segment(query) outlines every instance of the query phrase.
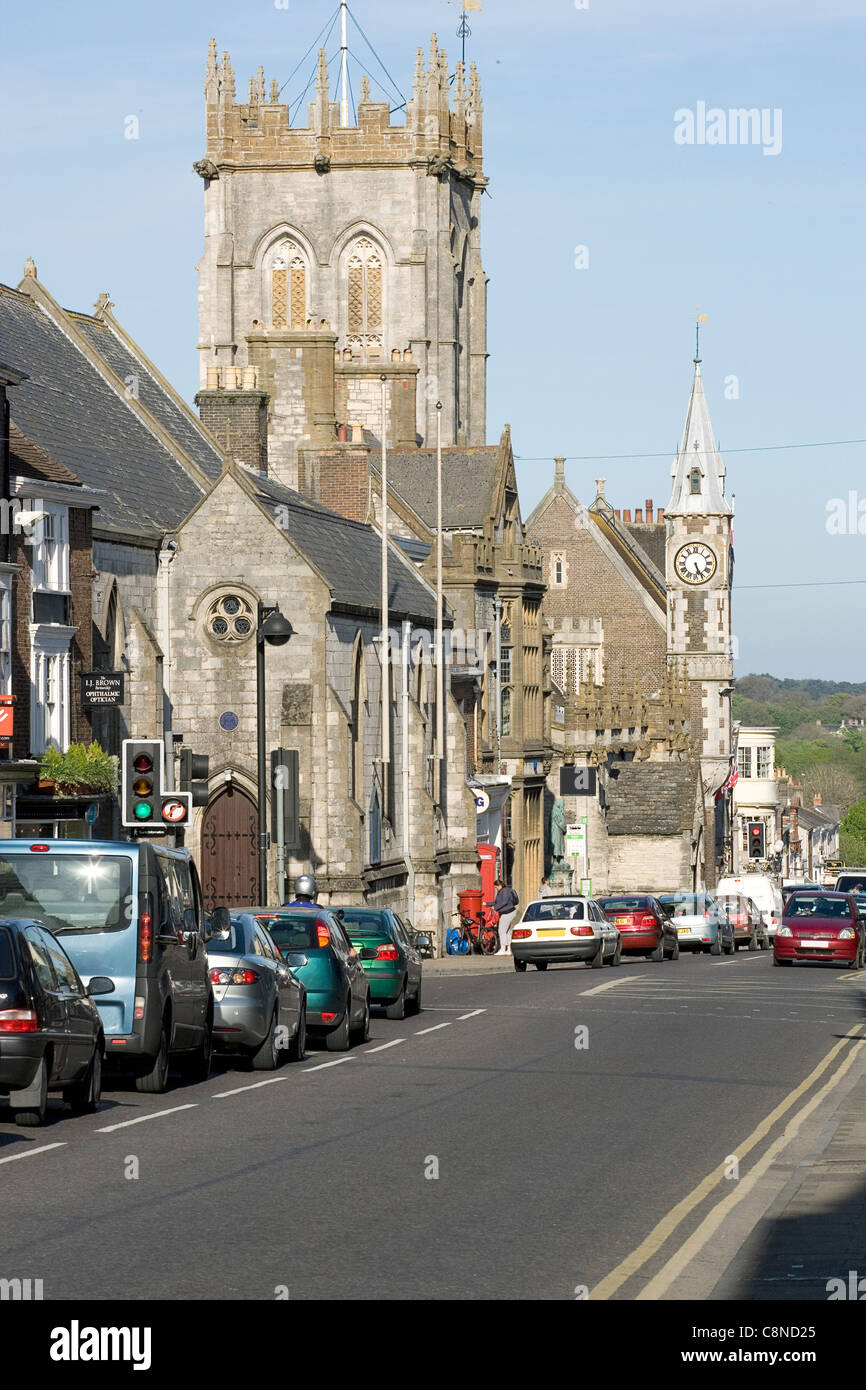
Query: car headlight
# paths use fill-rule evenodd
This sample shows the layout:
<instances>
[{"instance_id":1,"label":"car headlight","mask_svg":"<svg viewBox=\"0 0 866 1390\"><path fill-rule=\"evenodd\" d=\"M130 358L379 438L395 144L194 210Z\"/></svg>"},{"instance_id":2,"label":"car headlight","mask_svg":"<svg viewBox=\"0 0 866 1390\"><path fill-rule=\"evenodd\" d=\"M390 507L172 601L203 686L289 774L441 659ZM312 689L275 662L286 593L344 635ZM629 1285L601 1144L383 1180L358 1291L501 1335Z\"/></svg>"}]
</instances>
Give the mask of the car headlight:
<instances>
[{"instance_id":1,"label":"car headlight","mask_svg":"<svg viewBox=\"0 0 866 1390\"><path fill-rule=\"evenodd\" d=\"M838 940L849 940L854 938L855 934L854 929L847 928L840 931Z\"/></svg>"},{"instance_id":2,"label":"car headlight","mask_svg":"<svg viewBox=\"0 0 866 1390\"><path fill-rule=\"evenodd\" d=\"M792 937L793 934L790 928L786 926L783 926L779 928L777 935L781 937Z\"/></svg>"}]
</instances>

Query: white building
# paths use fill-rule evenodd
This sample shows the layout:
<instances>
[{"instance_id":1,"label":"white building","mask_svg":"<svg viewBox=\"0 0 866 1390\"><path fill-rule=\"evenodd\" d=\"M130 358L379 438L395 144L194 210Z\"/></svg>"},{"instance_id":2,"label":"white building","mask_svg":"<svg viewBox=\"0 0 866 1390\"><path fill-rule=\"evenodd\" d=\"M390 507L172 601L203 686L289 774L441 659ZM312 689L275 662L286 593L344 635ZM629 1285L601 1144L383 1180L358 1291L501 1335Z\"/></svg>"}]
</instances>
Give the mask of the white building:
<instances>
[{"instance_id":1,"label":"white building","mask_svg":"<svg viewBox=\"0 0 866 1390\"><path fill-rule=\"evenodd\" d=\"M776 830L779 789L775 764L775 739L779 728L772 726L748 727L736 726L738 778L734 786L733 854L735 871L739 872L759 861L771 858L776 851Z\"/></svg>"}]
</instances>

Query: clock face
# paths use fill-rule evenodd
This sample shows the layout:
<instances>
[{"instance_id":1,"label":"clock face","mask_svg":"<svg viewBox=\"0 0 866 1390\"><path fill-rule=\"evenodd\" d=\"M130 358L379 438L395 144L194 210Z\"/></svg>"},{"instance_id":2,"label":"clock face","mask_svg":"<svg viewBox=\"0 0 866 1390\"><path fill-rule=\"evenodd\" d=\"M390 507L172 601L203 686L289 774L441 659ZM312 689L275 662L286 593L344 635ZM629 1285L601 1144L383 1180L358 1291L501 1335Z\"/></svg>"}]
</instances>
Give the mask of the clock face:
<instances>
[{"instance_id":1,"label":"clock face","mask_svg":"<svg viewBox=\"0 0 866 1390\"><path fill-rule=\"evenodd\" d=\"M717 566L717 558L711 547L702 542L691 542L684 545L677 551L674 562L675 571L679 578L690 585L697 585L707 582L715 573Z\"/></svg>"}]
</instances>

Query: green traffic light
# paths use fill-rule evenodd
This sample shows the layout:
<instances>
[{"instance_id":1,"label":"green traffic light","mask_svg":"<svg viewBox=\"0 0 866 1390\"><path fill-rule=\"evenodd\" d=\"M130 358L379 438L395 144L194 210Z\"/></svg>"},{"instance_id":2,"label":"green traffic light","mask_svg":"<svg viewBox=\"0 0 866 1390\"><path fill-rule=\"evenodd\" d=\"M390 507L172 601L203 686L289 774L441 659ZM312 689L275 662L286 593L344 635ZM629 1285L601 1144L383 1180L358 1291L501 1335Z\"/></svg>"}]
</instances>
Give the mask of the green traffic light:
<instances>
[{"instance_id":1,"label":"green traffic light","mask_svg":"<svg viewBox=\"0 0 866 1390\"><path fill-rule=\"evenodd\" d=\"M134 816L140 820L145 820L151 818L153 813L151 805L146 802L138 802L134 807Z\"/></svg>"}]
</instances>

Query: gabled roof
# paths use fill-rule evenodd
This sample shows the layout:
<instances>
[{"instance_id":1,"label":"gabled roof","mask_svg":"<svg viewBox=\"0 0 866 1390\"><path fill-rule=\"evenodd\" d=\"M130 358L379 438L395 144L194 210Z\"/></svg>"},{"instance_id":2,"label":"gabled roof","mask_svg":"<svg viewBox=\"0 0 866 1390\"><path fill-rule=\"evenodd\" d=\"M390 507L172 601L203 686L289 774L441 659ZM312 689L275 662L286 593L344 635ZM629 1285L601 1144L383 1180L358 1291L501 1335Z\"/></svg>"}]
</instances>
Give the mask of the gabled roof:
<instances>
[{"instance_id":1,"label":"gabled roof","mask_svg":"<svg viewBox=\"0 0 866 1390\"><path fill-rule=\"evenodd\" d=\"M175 403L149 370L146 358L133 355L115 336L85 315L66 314L31 275L24 280L28 293L0 284L0 357L11 355L28 377L10 392L11 417L25 436L86 485L104 489L96 529L154 538L177 525L203 495L204 484L219 474L219 455L211 443L209 462L201 446L209 440L203 429L196 447L203 462L187 461L183 443L173 444L181 431L191 446L187 424L173 417ZM124 380L132 375L143 400L125 392Z\"/></svg>"},{"instance_id":2,"label":"gabled roof","mask_svg":"<svg viewBox=\"0 0 866 1390\"><path fill-rule=\"evenodd\" d=\"M238 473L254 490L258 499L298 551L308 559L330 587L334 608L378 616L380 612L381 586L381 536L368 525L350 520L325 508L269 477L244 469ZM393 618L413 618L432 625L436 615L435 595L420 577L409 559L391 541L388 562L389 604Z\"/></svg>"},{"instance_id":3,"label":"gabled roof","mask_svg":"<svg viewBox=\"0 0 866 1390\"><path fill-rule=\"evenodd\" d=\"M693 829L699 777L697 764L686 762L632 762L616 764L606 785L607 811L607 828L610 835L635 835L666 836L675 835Z\"/></svg>"},{"instance_id":4,"label":"gabled roof","mask_svg":"<svg viewBox=\"0 0 866 1390\"><path fill-rule=\"evenodd\" d=\"M468 447L442 447L443 530L481 531L488 519L498 519L506 487L516 487L509 429L507 425L498 444ZM388 490L399 497L430 532L435 531L437 515L436 449L424 448L406 452L388 453ZM378 459L371 453L371 463L375 477L380 478Z\"/></svg>"},{"instance_id":5,"label":"gabled roof","mask_svg":"<svg viewBox=\"0 0 866 1390\"><path fill-rule=\"evenodd\" d=\"M82 483L80 478L70 470L58 463L21 431L14 421L10 421L10 471L13 476L24 477L41 481L49 481L68 485L81 487Z\"/></svg>"},{"instance_id":6,"label":"gabled roof","mask_svg":"<svg viewBox=\"0 0 866 1390\"><path fill-rule=\"evenodd\" d=\"M700 369L700 358L694 360L694 375L680 448L671 466L673 489L666 515L732 515L732 510L724 495L726 469L722 458L716 446ZM701 489L698 494L691 491L690 476L696 466L701 472Z\"/></svg>"}]
</instances>

